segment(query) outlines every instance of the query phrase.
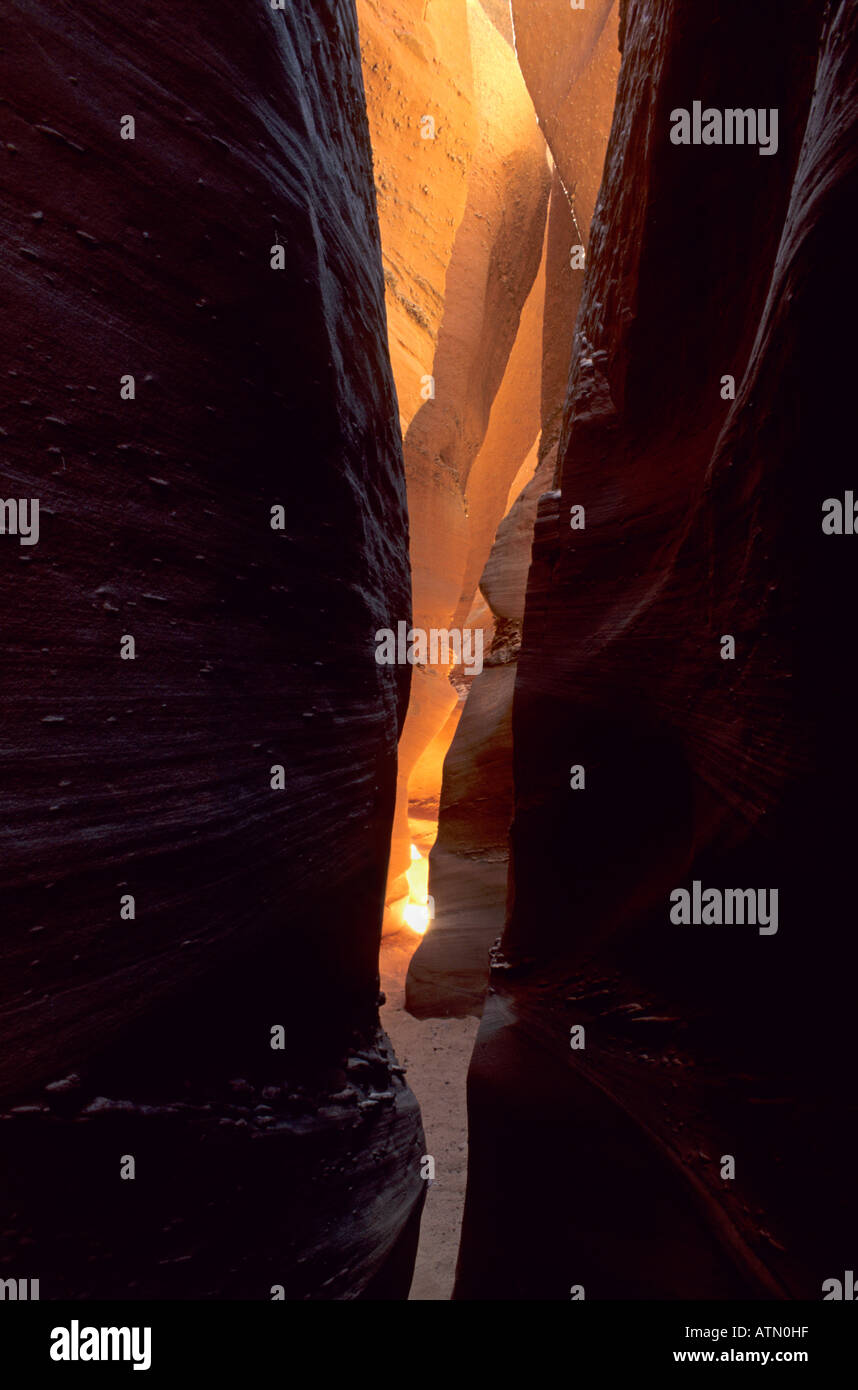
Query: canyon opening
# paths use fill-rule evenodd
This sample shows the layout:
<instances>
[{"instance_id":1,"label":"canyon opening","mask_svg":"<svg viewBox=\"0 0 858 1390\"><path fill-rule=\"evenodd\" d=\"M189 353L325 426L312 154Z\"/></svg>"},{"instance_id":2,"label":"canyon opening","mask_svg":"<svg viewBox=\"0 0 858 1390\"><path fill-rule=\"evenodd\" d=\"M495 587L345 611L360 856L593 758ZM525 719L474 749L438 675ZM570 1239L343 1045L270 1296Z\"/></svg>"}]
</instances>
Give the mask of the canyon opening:
<instances>
[{"instance_id":1,"label":"canyon opening","mask_svg":"<svg viewBox=\"0 0 858 1390\"><path fill-rule=\"evenodd\" d=\"M4 814L0 819L0 1301L9 1335L29 1335L7 1304L53 1302L58 1359L105 1359L137 1337L157 1374L176 1306L233 1303L219 1336L277 1337L274 1304L336 1301L575 1302L575 1328L675 1359L824 1359L814 1304L855 1300L852 855L856 675L848 637L855 568L851 431L858 100L858 0L266 0L121 6L12 0L4 55L5 492L0 504Z\"/></svg>"}]
</instances>

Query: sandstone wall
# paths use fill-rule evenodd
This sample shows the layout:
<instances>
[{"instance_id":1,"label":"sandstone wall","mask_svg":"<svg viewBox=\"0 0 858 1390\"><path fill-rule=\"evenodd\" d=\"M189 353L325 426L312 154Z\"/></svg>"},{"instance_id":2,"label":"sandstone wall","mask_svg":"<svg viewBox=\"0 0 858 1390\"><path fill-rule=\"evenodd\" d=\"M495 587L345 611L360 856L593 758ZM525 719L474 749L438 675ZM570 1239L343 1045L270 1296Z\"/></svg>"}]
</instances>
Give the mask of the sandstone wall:
<instances>
[{"instance_id":1,"label":"sandstone wall","mask_svg":"<svg viewBox=\"0 0 858 1390\"><path fill-rule=\"evenodd\" d=\"M544 141L510 42L511 32L502 7L481 5L478 0L361 0L358 6L386 279L390 346L403 430L410 524L415 626L426 630L465 626L495 530L505 510L509 488L539 431L539 350L543 294L538 278L550 181ZM399 787L391 859L389 896L400 894L409 858L408 801L416 796L438 800L442 764L460 705L446 665L414 667L408 715L399 750ZM434 121L434 138L424 138L427 117Z\"/></svg>"},{"instance_id":2,"label":"sandstone wall","mask_svg":"<svg viewBox=\"0 0 858 1390\"><path fill-rule=\"evenodd\" d=\"M492 510L493 543L473 556L483 564L479 587L493 620L491 665L473 681L471 703L456 730L444 770L437 843L430 857L430 890L436 905L436 918L418 948L409 971L407 1005L418 1014L480 1012L488 976L489 949L501 930L506 892L506 842L512 807L512 695L538 498L552 486L575 324L584 276L576 246L585 249L609 133L619 63L617 4L586 13L540 4L519 7L514 14L517 55L555 160L540 276L530 297L540 291L539 342L521 351L528 316L527 308L478 463L503 480L502 454L516 444L519 457L527 437L533 442L507 505ZM529 389L517 377L529 373Z\"/></svg>"},{"instance_id":3,"label":"sandstone wall","mask_svg":"<svg viewBox=\"0 0 858 1390\"><path fill-rule=\"evenodd\" d=\"M846 633L855 579L846 538L822 536L821 503L852 486L845 448L854 353L833 346L856 306L848 207L855 202L856 8L850 3L793 5L721 3L714 14L684 0L628 0L617 107L592 240L559 451L560 491L543 498L537 523L514 708L515 810L508 919L470 1074L469 1188L457 1289L458 1298L567 1299L576 1284L591 1298L819 1297L822 1280L841 1270L857 1231L845 1136L853 1125L847 1042L852 972L849 790L854 780L851 721L856 689ZM779 109L779 151L672 145L669 113L694 101ZM669 893L698 879L706 886L778 888L779 932L763 938L753 927L675 927L669 921ZM570 506L586 506L586 531L570 530ZM586 767L586 791L570 790L571 765ZM736 660L721 660L722 635L735 635ZM721 1179L722 1155L735 1156L736 1181ZM722 398L723 375L736 376L736 401ZM586 1028L585 1050L569 1048L573 1026Z\"/></svg>"},{"instance_id":4,"label":"sandstone wall","mask_svg":"<svg viewBox=\"0 0 858 1390\"><path fill-rule=\"evenodd\" d=\"M419 1113L377 1023L377 952L395 780L396 742L408 693L405 672L375 664L374 631L409 613L406 497L385 323L377 223L355 15L347 0L293 0L282 12L248 1L180 7L154 0L142 16L99 0L81 7L36 1L11 6L3 57L7 112L3 252L10 340L3 442L7 492L41 498L41 536L33 548L1 536L4 777L0 1082L4 1099L2 1275L39 1273L43 1297L266 1297L275 1283L292 1299L405 1296L421 1195ZM121 1155L137 1156L136 1182L120 1181ZM136 660L120 660L121 636L134 635ZM135 399L120 398L120 377L135 375ZM285 1027L286 1050L271 1050L272 1026ZM135 920L119 917L124 894L136 898ZM271 529L273 505L285 506L285 530ZM271 246L285 247L284 270L271 269ZM135 140L119 135L125 114L136 119ZM285 768L285 791L271 787L273 766Z\"/></svg>"}]
</instances>

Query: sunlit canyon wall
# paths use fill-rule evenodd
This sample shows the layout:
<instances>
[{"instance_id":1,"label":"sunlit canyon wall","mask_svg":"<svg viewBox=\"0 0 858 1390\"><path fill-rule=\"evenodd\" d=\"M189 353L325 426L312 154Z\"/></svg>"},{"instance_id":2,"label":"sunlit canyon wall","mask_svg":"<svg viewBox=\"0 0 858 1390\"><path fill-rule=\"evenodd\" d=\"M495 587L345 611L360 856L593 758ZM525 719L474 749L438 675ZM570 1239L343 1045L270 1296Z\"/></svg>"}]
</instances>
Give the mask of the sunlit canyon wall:
<instances>
[{"instance_id":1,"label":"sunlit canyon wall","mask_svg":"<svg viewBox=\"0 0 858 1390\"><path fill-rule=\"evenodd\" d=\"M474 677L431 662L414 668L408 714L399 751L399 783L388 887L388 927L400 927L411 843L425 826L430 844L441 809L429 883L437 914L409 976L409 1004L417 1012L478 1010L485 982L488 945L502 923L511 799L511 697L537 496L550 484L590 221L604 156L619 63L616 4L600 4L582 17L567 6L535 5L513 15L508 5L467 0L359 0L358 9L383 248L390 347L403 431L410 520L415 629L484 628L485 670ZM546 32L557 34L558 48L544 43Z\"/></svg>"},{"instance_id":2,"label":"sunlit canyon wall","mask_svg":"<svg viewBox=\"0 0 858 1390\"><path fill-rule=\"evenodd\" d=\"M530 422L531 447L502 509L491 512L496 535L490 552L480 548L481 575L478 596L492 620L492 644L484 671L474 679L444 766L437 840L431 854L430 886L436 916L410 967L406 993L410 1009L419 1016L480 1011L487 980L489 946L502 928L512 800L512 697L538 495L552 486L562 408L592 217L608 141L619 62L616 3L596 4L583 13L558 0L512 7L517 62L540 130L547 140L553 180L544 224L541 271L522 316L519 337L492 409L487 440L476 463L505 482L520 453L510 456L511 446L522 443L521 424ZM412 549L421 522L412 509ZM442 555L435 545L430 555L436 564ZM530 333L530 313L541 313Z\"/></svg>"},{"instance_id":3,"label":"sunlit canyon wall","mask_svg":"<svg viewBox=\"0 0 858 1390\"><path fill-rule=\"evenodd\" d=\"M512 486L534 448L539 432L539 363L544 295L543 241L551 178L546 147L513 50L509 13L503 5L488 7L472 0L359 0L358 12L381 230L391 357L399 401L407 480L415 628L425 631L483 627L488 651L494 623L477 587ZM408 823L409 803L431 823L437 818L442 765L461 711L466 685L451 683L452 665L430 661L414 667L407 719L399 749L399 785L389 879L389 926L398 927L413 832Z\"/></svg>"}]
</instances>

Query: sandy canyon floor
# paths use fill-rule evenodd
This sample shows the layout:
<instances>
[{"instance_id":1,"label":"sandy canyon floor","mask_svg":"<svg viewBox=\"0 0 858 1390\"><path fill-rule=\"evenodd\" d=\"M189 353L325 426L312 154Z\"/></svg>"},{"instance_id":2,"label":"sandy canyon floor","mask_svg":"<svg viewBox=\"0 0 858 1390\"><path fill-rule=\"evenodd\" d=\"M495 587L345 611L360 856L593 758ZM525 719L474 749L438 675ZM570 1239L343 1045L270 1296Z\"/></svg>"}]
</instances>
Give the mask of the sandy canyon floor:
<instances>
[{"instance_id":1,"label":"sandy canyon floor","mask_svg":"<svg viewBox=\"0 0 858 1390\"><path fill-rule=\"evenodd\" d=\"M452 1292L465 1192L467 1154L466 1075L479 1020L473 1017L418 1020L405 1010L405 980L408 964L420 938L406 930L383 938L380 957L381 986L387 1001L380 1012L382 1021L421 1107L426 1138L426 1153L435 1158L435 1180L430 1183L423 1215L414 1277L409 1297L411 1301L449 1301Z\"/></svg>"}]
</instances>

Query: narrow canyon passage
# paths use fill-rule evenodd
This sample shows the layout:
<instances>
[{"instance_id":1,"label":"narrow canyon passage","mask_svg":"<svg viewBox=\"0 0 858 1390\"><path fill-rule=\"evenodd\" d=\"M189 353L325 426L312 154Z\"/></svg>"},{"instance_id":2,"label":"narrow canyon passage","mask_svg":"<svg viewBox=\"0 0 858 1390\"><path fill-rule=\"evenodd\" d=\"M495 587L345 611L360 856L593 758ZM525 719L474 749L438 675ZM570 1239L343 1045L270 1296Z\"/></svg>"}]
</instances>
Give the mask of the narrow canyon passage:
<instances>
[{"instance_id":1,"label":"narrow canyon passage","mask_svg":"<svg viewBox=\"0 0 858 1390\"><path fill-rule=\"evenodd\" d=\"M559 426L586 257L587 237L607 143L619 64L617 3L594 4L589 15L558 13L551 52L538 34L550 16L533 6L516 15L504 0L358 0L358 14L385 275L389 346L399 402L408 496L414 630L463 633L460 660L421 659L413 668L408 713L399 745L398 789L381 954L382 1020L418 1098L435 1173L424 1206L412 1298L450 1298L464 1201L467 1145L465 1079L488 978L489 949L503 928L512 804L512 700L537 497L552 486ZM482 659L473 661L476 632Z\"/></svg>"},{"instance_id":2,"label":"narrow canyon passage","mask_svg":"<svg viewBox=\"0 0 858 1390\"><path fill-rule=\"evenodd\" d=\"M414 947L406 931L387 935L382 942L380 962L381 987L387 1002L381 1008L381 1022L407 1075L409 1084L419 1100L426 1142L426 1154L434 1160L434 1177L428 1181L409 1299L413 1301L449 1300L452 1296L467 1178L467 1134L466 1077L479 1021L473 1017L431 1017L419 1020L405 1008L405 978Z\"/></svg>"},{"instance_id":3,"label":"narrow canyon passage","mask_svg":"<svg viewBox=\"0 0 858 1390\"><path fill-rule=\"evenodd\" d=\"M753 14L727 0L716 21L681 4L513 4L466 6L468 48L460 7L419 7L402 55L368 23L361 30L387 291L388 329L405 441L415 628L482 624L488 656L461 700L463 671L416 665L403 735L385 926L396 933L398 902L424 932L408 967L401 1011L402 930L382 945L394 1000L389 1025L432 1116L439 1055L459 1066L466 1041L438 1024L482 1016L469 1072L466 1207L454 1298L784 1297L807 1295L838 1262L833 1202L820 1229L790 1218L787 1190L820 1160L781 1120L781 1107L807 1115L831 1143L843 1094L828 1111L812 1099L822 1062L834 1078L847 1006L813 1016L815 1063L799 1067L784 1036L801 948L795 933L762 951L781 928L759 926L760 947L715 949L703 936L677 936L659 904L685 880L769 878L797 912L815 881L797 866L820 840L798 803L841 800L833 771L814 760L815 702L801 671L819 645L794 631L810 614L818 580L811 542L797 515L769 511L730 470L751 458L755 483L794 466L784 442L816 377L791 370L757 424L754 387L772 378L779 340L803 362L812 320L830 300L823 283L791 328L782 322L796 291L782 256L799 254L805 181L844 182L848 121L837 122L831 147L814 128L832 97L820 80L843 92L852 80L853 6L797 5L787 19L770 3ZM424 849L438 804L427 891L402 866ZM832 194L815 232L842 264ZM414 252L442 221L446 250L418 268ZM456 140L456 182L440 180L433 159ZM802 556L803 590L779 571L790 546ZM427 1222L417 1270L432 1264L439 1235ZM738 90L755 92L751 111L722 110ZM442 47L458 16L457 69ZM830 939L831 959L848 957L848 941ZM441 1106L440 1147L449 1145L449 1114ZM745 658L733 683L729 664L744 641ZM478 130L468 167L469 116ZM741 1148L745 1181L732 1181Z\"/></svg>"},{"instance_id":4,"label":"narrow canyon passage","mask_svg":"<svg viewBox=\"0 0 858 1390\"><path fill-rule=\"evenodd\" d=\"M749 1306L855 1300L854 863L858 668L852 650L858 512L854 451L858 101L858 0L211 0L204 6L152 0L131 15L110 0L12 0L4 35L0 270L8 304L2 421L0 704L0 1303L42 1299L78 1329L80 1305L138 1304L141 1325L175 1303L184 1348L195 1306L218 1305L199 1342L281 1352L307 1301L575 1301L574 1324L638 1353L660 1303L719 1328Z\"/></svg>"}]
</instances>

